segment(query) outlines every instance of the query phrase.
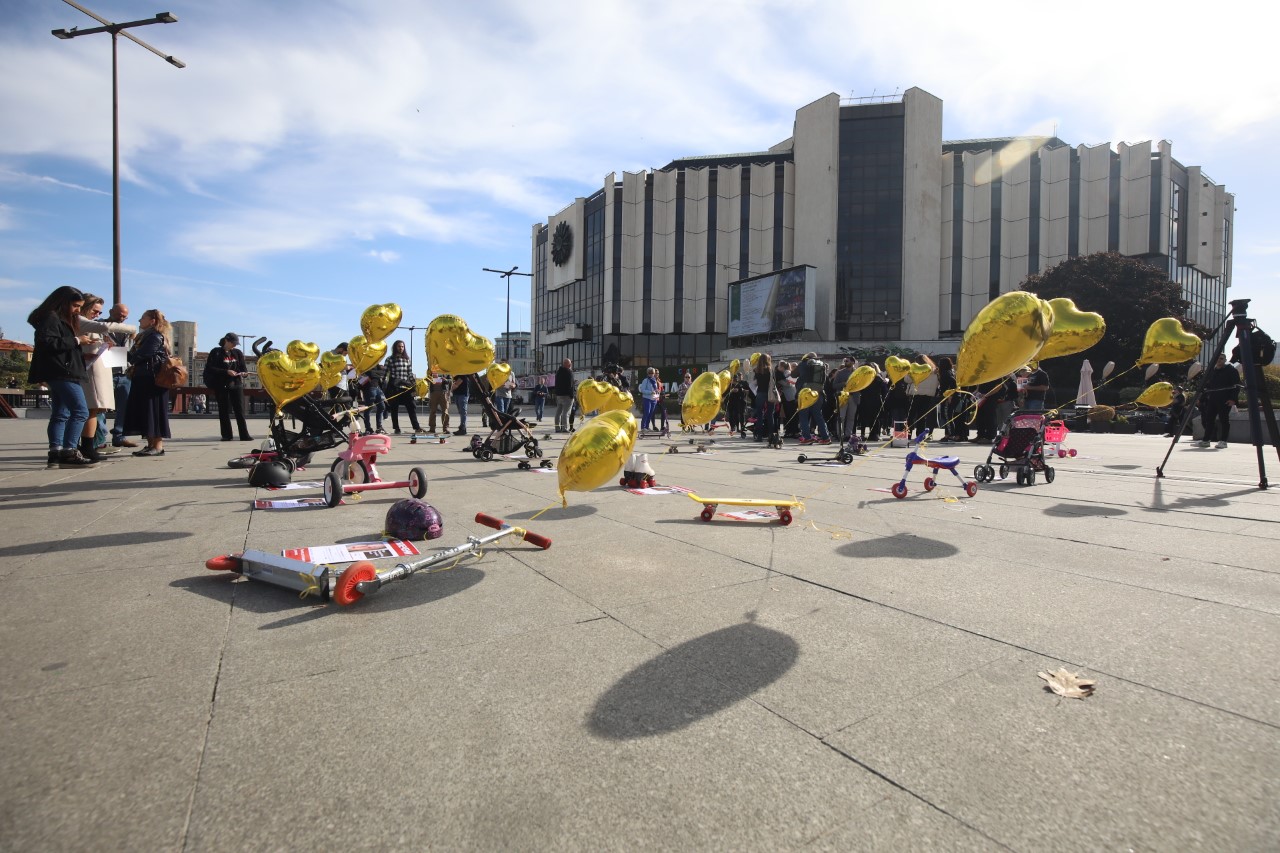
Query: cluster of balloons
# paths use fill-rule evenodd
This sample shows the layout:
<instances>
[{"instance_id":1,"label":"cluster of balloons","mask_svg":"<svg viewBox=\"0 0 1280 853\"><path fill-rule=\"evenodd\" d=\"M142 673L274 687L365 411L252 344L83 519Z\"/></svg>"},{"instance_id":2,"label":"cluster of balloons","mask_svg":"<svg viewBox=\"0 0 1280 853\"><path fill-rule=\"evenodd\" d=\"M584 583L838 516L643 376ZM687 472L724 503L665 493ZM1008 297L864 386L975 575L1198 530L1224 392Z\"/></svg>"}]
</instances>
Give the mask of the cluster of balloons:
<instances>
[{"instance_id":1,"label":"cluster of balloons","mask_svg":"<svg viewBox=\"0 0 1280 853\"><path fill-rule=\"evenodd\" d=\"M328 389L338 384L347 362L343 357L331 352L320 353L319 345L294 339L283 351L273 350L263 355L258 362L259 381L276 404L278 412L289 403L309 393L317 387ZM352 338L348 345L348 356L354 369L363 373L375 365L386 355L387 346L384 340L399 327L402 312L397 304L370 305L359 318L362 334Z\"/></svg>"}]
</instances>

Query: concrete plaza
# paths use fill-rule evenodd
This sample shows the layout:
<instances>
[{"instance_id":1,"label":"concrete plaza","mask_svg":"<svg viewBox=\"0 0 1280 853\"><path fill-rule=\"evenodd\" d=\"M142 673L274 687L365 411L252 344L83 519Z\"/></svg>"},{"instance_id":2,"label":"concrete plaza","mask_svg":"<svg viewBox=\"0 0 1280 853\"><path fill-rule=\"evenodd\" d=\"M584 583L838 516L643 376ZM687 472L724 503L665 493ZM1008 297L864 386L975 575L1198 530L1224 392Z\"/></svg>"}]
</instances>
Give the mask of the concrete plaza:
<instances>
[{"instance_id":1,"label":"concrete plaza","mask_svg":"<svg viewBox=\"0 0 1280 853\"><path fill-rule=\"evenodd\" d=\"M488 531L472 520L482 510L551 537L547 552L509 538L446 572L416 575L344 608L202 567L207 557L253 548L269 551L378 537L386 509L407 491L378 491L334 509L251 510L256 491L225 460L252 445L217 441L216 420L177 420L164 458L115 457L91 470L45 470L44 421L0 421L0 579L0 703L0 846L7 850L688 849L747 850L1274 850L1280 847L1280 489L1260 490L1252 446L1214 451L1177 445L1162 480L1152 477L1169 444L1156 436L1072 434L1053 483L992 482L967 499L948 475L928 494L918 468L902 501L889 495L906 451L884 447L847 465L797 464L797 452L724 437L707 453L663 454L665 443L642 438L660 482L716 497L801 497L806 510L787 528L764 520L698 519L699 505L680 495L636 496L613 484L558 502L556 476L462 453L464 440L412 445L398 437L381 473L400 480L416 464L429 473L429 499L446 518L442 547ZM1097 681L1096 694L1080 701L1055 697L1036 674L1063 666ZM930 454L959 453L966 478L989 448L932 444ZM294 480L324 473L331 451ZM1270 479L1280 482L1280 461L1267 449Z\"/></svg>"}]
</instances>

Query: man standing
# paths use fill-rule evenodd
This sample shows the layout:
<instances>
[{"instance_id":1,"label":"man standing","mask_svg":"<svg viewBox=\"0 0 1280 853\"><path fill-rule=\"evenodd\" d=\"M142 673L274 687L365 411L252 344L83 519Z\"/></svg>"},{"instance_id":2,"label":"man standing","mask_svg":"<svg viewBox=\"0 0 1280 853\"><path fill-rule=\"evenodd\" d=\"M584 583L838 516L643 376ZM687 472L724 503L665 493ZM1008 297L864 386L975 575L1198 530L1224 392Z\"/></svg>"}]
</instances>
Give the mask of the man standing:
<instances>
[{"instance_id":1,"label":"man standing","mask_svg":"<svg viewBox=\"0 0 1280 853\"><path fill-rule=\"evenodd\" d=\"M126 374L126 369L121 367L113 367L112 371L115 408L115 416L111 433L113 447L138 447L137 443L125 438L121 424L131 385L131 379ZM111 308L107 318L109 322L125 322L130 314L126 304L117 304ZM127 348L132 342L132 335L111 332L110 336L114 345Z\"/></svg>"},{"instance_id":2,"label":"man standing","mask_svg":"<svg viewBox=\"0 0 1280 853\"><path fill-rule=\"evenodd\" d=\"M459 419L459 429L452 434L458 436L467 436L467 418L471 386L471 380L466 374L454 377L451 389L453 399L457 408Z\"/></svg>"},{"instance_id":3,"label":"man standing","mask_svg":"<svg viewBox=\"0 0 1280 853\"><path fill-rule=\"evenodd\" d=\"M554 391L556 399L556 432L569 432L569 413L574 397L574 385L571 359L565 358L555 374Z\"/></svg>"},{"instance_id":4,"label":"man standing","mask_svg":"<svg viewBox=\"0 0 1280 853\"><path fill-rule=\"evenodd\" d=\"M513 391L516 386L515 377L509 374L507 381L498 387L493 389L494 401L494 405L497 411L506 414L510 412ZM506 358L500 360L500 364L509 366Z\"/></svg>"},{"instance_id":5,"label":"man standing","mask_svg":"<svg viewBox=\"0 0 1280 853\"><path fill-rule=\"evenodd\" d=\"M817 393L818 399L811 405L799 411L800 444L816 443L813 437L815 426L817 435L816 444L830 444L830 439L823 413L823 401L826 372L826 365L816 357L816 353L811 352L804 355L799 365L797 383L797 392L808 389Z\"/></svg>"},{"instance_id":6,"label":"man standing","mask_svg":"<svg viewBox=\"0 0 1280 853\"><path fill-rule=\"evenodd\" d=\"M1226 354L1220 354L1205 379L1204 389L1200 404L1202 421L1204 429L1203 439L1195 444L1201 447L1209 447L1217 439L1216 449L1225 449L1228 445L1231 412L1239 405L1240 376L1235 367L1227 362Z\"/></svg>"},{"instance_id":7,"label":"man standing","mask_svg":"<svg viewBox=\"0 0 1280 853\"><path fill-rule=\"evenodd\" d=\"M1049 389L1049 379L1047 373L1041 366L1037 365L1034 370L1029 373L1025 388L1025 400L1024 407L1028 411L1044 412L1046 396Z\"/></svg>"},{"instance_id":8,"label":"man standing","mask_svg":"<svg viewBox=\"0 0 1280 853\"><path fill-rule=\"evenodd\" d=\"M856 368L856 359L848 357L843 359L842 365L834 374L832 385L836 396L837 414L837 428L841 430L841 437L843 442L851 442L855 432L855 423L861 392L850 393L844 406L839 406L839 395L843 392L849 377Z\"/></svg>"},{"instance_id":9,"label":"man standing","mask_svg":"<svg viewBox=\"0 0 1280 853\"><path fill-rule=\"evenodd\" d=\"M219 341L219 345L210 352L206 361L205 378L206 384L214 390L218 407L222 441L233 441L231 419L234 415L241 441L252 441L245 419L242 379L248 372L243 353L238 347L239 339L237 334L229 332Z\"/></svg>"}]
</instances>

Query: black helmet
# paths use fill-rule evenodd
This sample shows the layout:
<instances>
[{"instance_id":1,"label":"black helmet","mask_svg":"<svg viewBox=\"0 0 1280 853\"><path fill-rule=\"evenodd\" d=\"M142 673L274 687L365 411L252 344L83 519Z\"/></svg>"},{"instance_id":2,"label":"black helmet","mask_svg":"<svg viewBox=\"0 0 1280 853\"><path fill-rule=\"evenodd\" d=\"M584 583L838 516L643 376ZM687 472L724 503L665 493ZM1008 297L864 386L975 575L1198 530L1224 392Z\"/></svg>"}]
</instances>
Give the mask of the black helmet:
<instances>
[{"instance_id":1,"label":"black helmet","mask_svg":"<svg viewBox=\"0 0 1280 853\"><path fill-rule=\"evenodd\" d=\"M291 480L291 474L285 463L279 460L273 459L257 462L251 469L249 475L249 484L255 487L280 486L288 485Z\"/></svg>"}]
</instances>

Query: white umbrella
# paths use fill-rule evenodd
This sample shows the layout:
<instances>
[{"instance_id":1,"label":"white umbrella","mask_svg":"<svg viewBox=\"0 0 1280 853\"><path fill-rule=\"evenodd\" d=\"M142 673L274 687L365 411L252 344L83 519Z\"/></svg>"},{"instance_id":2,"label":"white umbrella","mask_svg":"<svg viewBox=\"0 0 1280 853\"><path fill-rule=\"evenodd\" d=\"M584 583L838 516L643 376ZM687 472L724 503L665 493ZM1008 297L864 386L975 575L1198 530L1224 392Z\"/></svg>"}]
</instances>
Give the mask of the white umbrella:
<instances>
[{"instance_id":1,"label":"white umbrella","mask_svg":"<svg viewBox=\"0 0 1280 853\"><path fill-rule=\"evenodd\" d=\"M1092 378L1093 370L1089 361L1085 358L1081 368L1076 403L1080 406L1087 406L1091 407L1097 405Z\"/></svg>"}]
</instances>

